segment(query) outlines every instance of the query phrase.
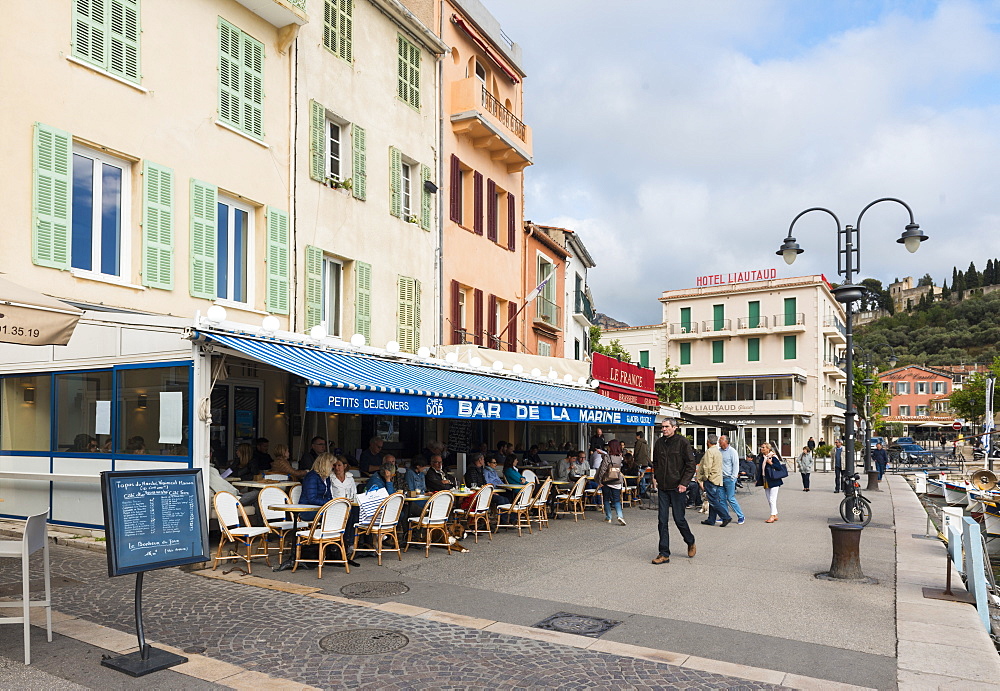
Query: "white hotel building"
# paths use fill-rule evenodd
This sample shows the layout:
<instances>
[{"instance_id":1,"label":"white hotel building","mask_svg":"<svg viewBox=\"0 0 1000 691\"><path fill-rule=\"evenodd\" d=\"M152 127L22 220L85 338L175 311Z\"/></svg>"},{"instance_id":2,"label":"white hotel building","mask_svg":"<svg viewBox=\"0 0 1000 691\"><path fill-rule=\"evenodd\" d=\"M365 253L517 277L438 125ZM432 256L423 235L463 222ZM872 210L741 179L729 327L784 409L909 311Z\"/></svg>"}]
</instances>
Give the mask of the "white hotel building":
<instances>
[{"instance_id":1,"label":"white hotel building","mask_svg":"<svg viewBox=\"0 0 1000 691\"><path fill-rule=\"evenodd\" d=\"M698 287L665 291L659 299L664 308L661 324L606 330L604 340L618 339L637 364L654 367L660 376L668 357L671 366L679 367L678 378L683 384L683 412L739 426L738 437L754 450L763 441L777 442L781 454L787 458L797 454L810 436L829 442L842 435L846 406L845 391L846 375L837 363L845 345L845 315L823 275L743 281L739 279L774 276L773 270L704 276L698 280ZM694 438L696 447L704 447L705 434L721 431L706 425L684 425L681 430Z\"/></svg>"}]
</instances>

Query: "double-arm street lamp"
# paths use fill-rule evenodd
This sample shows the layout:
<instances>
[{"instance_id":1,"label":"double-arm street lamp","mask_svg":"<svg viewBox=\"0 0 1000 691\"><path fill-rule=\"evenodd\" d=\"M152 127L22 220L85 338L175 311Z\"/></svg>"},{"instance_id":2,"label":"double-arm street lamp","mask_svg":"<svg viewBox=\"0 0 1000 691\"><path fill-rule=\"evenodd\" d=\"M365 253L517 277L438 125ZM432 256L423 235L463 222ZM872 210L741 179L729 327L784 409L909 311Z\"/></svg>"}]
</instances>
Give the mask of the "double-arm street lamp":
<instances>
[{"instance_id":1,"label":"double-arm street lamp","mask_svg":"<svg viewBox=\"0 0 1000 691\"><path fill-rule=\"evenodd\" d=\"M791 222L787 236L777 252L790 266L803 251L791 234L795 224L802 216L814 211L821 211L830 215L836 223L838 247L838 274L844 276L844 283L833 289L836 300L844 304L846 316L846 389L845 438L846 456L845 471L853 472L855 468L854 426L853 375L853 324L854 302L862 298L866 290L864 286L854 284L854 272L860 270L861 219L871 207L882 202L894 202L903 206L909 214L909 222L897 242L904 245L909 252L915 252L927 237L914 220L913 212L905 202L895 198L881 198L870 203L861 210L855 225L842 226L837 216L825 207L813 207L800 212Z\"/></svg>"}]
</instances>

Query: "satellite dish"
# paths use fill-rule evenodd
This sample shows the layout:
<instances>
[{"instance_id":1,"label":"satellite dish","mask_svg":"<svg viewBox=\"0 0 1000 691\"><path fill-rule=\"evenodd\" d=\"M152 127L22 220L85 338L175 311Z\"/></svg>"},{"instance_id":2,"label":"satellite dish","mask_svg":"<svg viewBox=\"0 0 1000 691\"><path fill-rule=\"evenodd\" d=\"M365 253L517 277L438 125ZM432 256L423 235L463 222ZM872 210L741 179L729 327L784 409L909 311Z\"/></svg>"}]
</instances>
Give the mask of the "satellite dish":
<instances>
[{"instance_id":1,"label":"satellite dish","mask_svg":"<svg viewBox=\"0 0 1000 691\"><path fill-rule=\"evenodd\" d=\"M998 479L995 473L985 468L980 468L972 471L969 475L969 482L978 489L984 491L989 491L995 489L998 484Z\"/></svg>"}]
</instances>

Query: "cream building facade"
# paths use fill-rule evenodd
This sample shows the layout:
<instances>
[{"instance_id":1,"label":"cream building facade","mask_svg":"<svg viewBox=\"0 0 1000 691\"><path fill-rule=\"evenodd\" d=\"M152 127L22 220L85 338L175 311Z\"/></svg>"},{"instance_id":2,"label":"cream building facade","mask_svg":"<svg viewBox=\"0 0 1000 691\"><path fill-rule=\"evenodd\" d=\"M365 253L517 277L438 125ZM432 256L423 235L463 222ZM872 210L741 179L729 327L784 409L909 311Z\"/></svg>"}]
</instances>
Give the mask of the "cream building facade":
<instances>
[{"instance_id":1,"label":"cream building facade","mask_svg":"<svg viewBox=\"0 0 1000 691\"><path fill-rule=\"evenodd\" d=\"M605 340L618 339L636 362L647 361L661 373L666 360L679 369L677 376L683 386L682 411L739 426L742 441L753 450L763 441L776 442L783 456L794 456L811 436L830 442L841 435L846 407L845 390L846 375L837 362L845 346L844 313L821 275L729 283L723 276L718 284L664 292L660 298L663 308L663 324L606 330ZM688 426L684 432L694 435L696 445L703 447L705 434L718 431L706 425Z\"/></svg>"}]
</instances>

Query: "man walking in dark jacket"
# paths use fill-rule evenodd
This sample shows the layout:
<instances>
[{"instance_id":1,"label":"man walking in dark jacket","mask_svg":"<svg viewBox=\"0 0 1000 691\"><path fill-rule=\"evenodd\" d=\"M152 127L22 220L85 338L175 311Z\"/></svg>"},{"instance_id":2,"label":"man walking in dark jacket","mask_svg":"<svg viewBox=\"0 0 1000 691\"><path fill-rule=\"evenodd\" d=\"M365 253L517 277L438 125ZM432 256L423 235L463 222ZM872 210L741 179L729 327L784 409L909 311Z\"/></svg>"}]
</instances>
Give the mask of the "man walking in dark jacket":
<instances>
[{"instance_id":1,"label":"man walking in dark jacket","mask_svg":"<svg viewBox=\"0 0 1000 691\"><path fill-rule=\"evenodd\" d=\"M671 514L688 548L688 557L694 557L696 553L695 538L688 525L685 514L686 492L695 472L696 464L693 450L689 441L677 432L677 421L673 418L665 418L662 423L662 435L655 443L653 453L654 489L658 489L658 526L659 540L658 555L652 560L652 564L664 564L670 562L669 535L669 519Z\"/></svg>"}]
</instances>

